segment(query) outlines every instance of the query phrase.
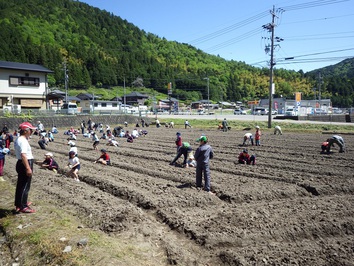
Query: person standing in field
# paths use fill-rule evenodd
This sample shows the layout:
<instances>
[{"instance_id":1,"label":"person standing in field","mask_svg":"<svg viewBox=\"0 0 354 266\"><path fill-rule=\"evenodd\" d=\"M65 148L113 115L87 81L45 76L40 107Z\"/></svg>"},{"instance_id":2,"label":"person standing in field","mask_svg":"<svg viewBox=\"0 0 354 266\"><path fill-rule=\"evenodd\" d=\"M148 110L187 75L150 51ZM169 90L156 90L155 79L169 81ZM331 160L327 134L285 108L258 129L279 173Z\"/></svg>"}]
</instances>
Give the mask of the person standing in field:
<instances>
[{"instance_id":1,"label":"person standing in field","mask_svg":"<svg viewBox=\"0 0 354 266\"><path fill-rule=\"evenodd\" d=\"M16 187L15 200L16 211L23 213L33 213L36 211L30 207L31 203L27 201L31 183L33 171L33 164L34 158L32 152L31 147L28 140L33 132L36 128L28 122L25 122L19 125L20 135L16 140L14 144L17 161L16 166L16 171L18 174L18 178Z\"/></svg>"},{"instance_id":2,"label":"person standing in field","mask_svg":"<svg viewBox=\"0 0 354 266\"><path fill-rule=\"evenodd\" d=\"M197 189L203 188L202 187L202 178L204 173L204 190L209 193L213 194L210 189L211 187L210 182L211 184L211 178L209 162L213 157L214 155L212 148L209 144L207 144L208 140L206 136L202 136L196 141L199 141L200 145L197 149L194 155L195 159L197 163L196 170L196 185Z\"/></svg>"},{"instance_id":3,"label":"person standing in field","mask_svg":"<svg viewBox=\"0 0 354 266\"><path fill-rule=\"evenodd\" d=\"M256 126L255 139L255 144L256 146L260 146L260 142L261 134L260 127L258 126Z\"/></svg>"},{"instance_id":4,"label":"person standing in field","mask_svg":"<svg viewBox=\"0 0 354 266\"><path fill-rule=\"evenodd\" d=\"M78 157L76 156L74 151L70 151L69 153L68 166L70 170L67 172L67 176L72 177L75 181L80 182L78 175L78 173L80 169L80 162Z\"/></svg>"},{"instance_id":5,"label":"person standing in field","mask_svg":"<svg viewBox=\"0 0 354 266\"><path fill-rule=\"evenodd\" d=\"M225 117L224 120L222 122L222 126L223 132L227 132L228 130L228 123Z\"/></svg>"}]
</instances>

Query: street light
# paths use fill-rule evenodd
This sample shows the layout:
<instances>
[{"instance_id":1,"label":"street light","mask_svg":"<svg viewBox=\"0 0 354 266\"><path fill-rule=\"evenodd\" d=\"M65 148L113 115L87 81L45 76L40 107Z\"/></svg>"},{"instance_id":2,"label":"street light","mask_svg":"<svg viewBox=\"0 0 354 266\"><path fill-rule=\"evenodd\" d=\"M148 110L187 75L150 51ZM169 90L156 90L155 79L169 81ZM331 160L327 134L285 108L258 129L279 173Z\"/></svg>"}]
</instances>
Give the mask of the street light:
<instances>
[{"instance_id":1,"label":"street light","mask_svg":"<svg viewBox=\"0 0 354 266\"><path fill-rule=\"evenodd\" d=\"M210 103L209 98L209 77L205 77L204 80L207 80L207 92L208 102L207 100L208 104L208 115L209 113L209 107Z\"/></svg>"}]
</instances>

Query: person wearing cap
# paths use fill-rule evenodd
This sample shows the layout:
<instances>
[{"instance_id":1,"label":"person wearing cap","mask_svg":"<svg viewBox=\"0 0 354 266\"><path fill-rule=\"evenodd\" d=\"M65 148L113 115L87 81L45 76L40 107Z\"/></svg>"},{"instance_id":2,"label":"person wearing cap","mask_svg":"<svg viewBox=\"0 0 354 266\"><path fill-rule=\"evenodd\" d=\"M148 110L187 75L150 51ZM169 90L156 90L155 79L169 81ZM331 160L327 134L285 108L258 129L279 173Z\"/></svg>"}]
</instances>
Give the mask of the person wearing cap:
<instances>
[{"instance_id":1,"label":"person wearing cap","mask_svg":"<svg viewBox=\"0 0 354 266\"><path fill-rule=\"evenodd\" d=\"M253 137L252 133L246 133L243 138L243 144L241 145L245 146L246 144L249 145L251 143L253 147L254 143L253 141Z\"/></svg>"},{"instance_id":2,"label":"person wearing cap","mask_svg":"<svg viewBox=\"0 0 354 266\"><path fill-rule=\"evenodd\" d=\"M98 159L93 162L96 163L100 163L104 165L108 165L112 164L110 162L110 157L106 150L104 149L99 150L101 151L101 155Z\"/></svg>"},{"instance_id":3,"label":"person wearing cap","mask_svg":"<svg viewBox=\"0 0 354 266\"><path fill-rule=\"evenodd\" d=\"M282 131L281 127L277 125L277 126L274 127L274 135L282 135Z\"/></svg>"},{"instance_id":4,"label":"person wearing cap","mask_svg":"<svg viewBox=\"0 0 354 266\"><path fill-rule=\"evenodd\" d=\"M59 167L57 163L53 158L53 154L50 152L49 152L45 154L45 160L43 162L39 161L35 162L42 168L45 168L54 172L57 173L57 171Z\"/></svg>"},{"instance_id":5,"label":"person wearing cap","mask_svg":"<svg viewBox=\"0 0 354 266\"><path fill-rule=\"evenodd\" d=\"M6 181L3 178L3 173L5 162L5 155L9 154L10 152L10 150L3 145L4 142L1 138L0 140L0 182L2 181Z\"/></svg>"},{"instance_id":6,"label":"person wearing cap","mask_svg":"<svg viewBox=\"0 0 354 266\"><path fill-rule=\"evenodd\" d=\"M345 145L344 140L341 136L337 135L333 135L331 138L327 139L328 144L326 152L329 153L332 146L334 146L334 144L336 144L338 145L340 149L339 152L341 153L345 152Z\"/></svg>"},{"instance_id":7,"label":"person wearing cap","mask_svg":"<svg viewBox=\"0 0 354 266\"><path fill-rule=\"evenodd\" d=\"M67 166L68 166L70 170L68 171L66 175L69 177L72 177L75 181L80 182L78 175L78 173L81 167L80 164L79 158L76 156L74 151L70 151L69 153L69 157Z\"/></svg>"},{"instance_id":8,"label":"person wearing cap","mask_svg":"<svg viewBox=\"0 0 354 266\"><path fill-rule=\"evenodd\" d=\"M222 122L222 126L223 132L227 132L228 130L228 123L225 117L224 120Z\"/></svg>"},{"instance_id":9,"label":"person wearing cap","mask_svg":"<svg viewBox=\"0 0 354 266\"><path fill-rule=\"evenodd\" d=\"M16 139L14 144L16 157L17 161L16 166L16 171L18 174L15 196L15 202L16 210L23 213L33 213L36 211L30 207L30 203L28 201L28 195L30 190L32 177L33 173L33 163L34 159L31 147L28 140L33 132L36 128L30 122L25 122L21 124L20 123L19 128L20 136Z\"/></svg>"},{"instance_id":10,"label":"person wearing cap","mask_svg":"<svg viewBox=\"0 0 354 266\"><path fill-rule=\"evenodd\" d=\"M76 143L72 141L69 141L68 144L70 147L70 148L69 152L73 151L75 154L75 156L78 156L78 150L76 146Z\"/></svg>"},{"instance_id":11,"label":"person wearing cap","mask_svg":"<svg viewBox=\"0 0 354 266\"><path fill-rule=\"evenodd\" d=\"M181 133L179 132L176 133L176 138L175 142L177 150L177 154L179 149L182 145L182 140Z\"/></svg>"},{"instance_id":12,"label":"person wearing cap","mask_svg":"<svg viewBox=\"0 0 354 266\"><path fill-rule=\"evenodd\" d=\"M182 166L184 167L188 167L187 162L188 157L188 153L192 152L193 149L192 148L188 142L183 142L179 149L178 150L177 154L174 159L170 162L170 165L174 165L179 158L180 158L183 154L184 158Z\"/></svg>"},{"instance_id":13,"label":"person wearing cap","mask_svg":"<svg viewBox=\"0 0 354 266\"><path fill-rule=\"evenodd\" d=\"M196 170L196 185L197 189L203 188L202 187L202 177L204 173L204 190L209 193L212 193L210 189L210 183L211 181L209 161L213 158L214 154L212 148L209 144L207 144L208 140L206 136L202 136L197 140L200 144L200 145L197 149L194 155L194 157L197 163Z\"/></svg>"},{"instance_id":14,"label":"person wearing cap","mask_svg":"<svg viewBox=\"0 0 354 266\"><path fill-rule=\"evenodd\" d=\"M255 144L256 146L260 146L260 142L261 134L260 127L258 126L256 126L255 139Z\"/></svg>"},{"instance_id":15,"label":"person wearing cap","mask_svg":"<svg viewBox=\"0 0 354 266\"><path fill-rule=\"evenodd\" d=\"M255 165L256 161L255 160L255 156L253 155L250 156L247 149L243 149L243 151L239 154L238 161L241 164L248 164L248 165L252 163L252 165Z\"/></svg>"}]
</instances>

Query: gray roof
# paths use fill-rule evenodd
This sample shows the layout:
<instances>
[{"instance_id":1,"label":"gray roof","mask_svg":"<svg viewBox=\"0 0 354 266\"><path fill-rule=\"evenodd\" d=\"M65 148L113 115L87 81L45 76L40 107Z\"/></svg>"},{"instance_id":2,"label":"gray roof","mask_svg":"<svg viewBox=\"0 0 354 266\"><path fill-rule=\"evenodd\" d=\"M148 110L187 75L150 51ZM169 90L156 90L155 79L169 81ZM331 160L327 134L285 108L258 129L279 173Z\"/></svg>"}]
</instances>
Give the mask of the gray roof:
<instances>
[{"instance_id":1,"label":"gray roof","mask_svg":"<svg viewBox=\"0 0 354 266\"><path fill-rule=\"evenodd\" d=\"M147 98L150 96L146 95L145 95L138 92L132 92L130 93L125 95L125 97L134 97Z\"/></svg>"},{"instance_id":2,"label":"gray roof","mask_svg":"<svg viewBox=\"0 0 354 266\"><path fill-rule=\"evenodd\" d=\"M4 61L0 61L0 68L7 69L20 70L31 71L47 73L53 73L54 71L40 65L35 64L31 64L14 62Z\"/></svg>"}]
</instances>

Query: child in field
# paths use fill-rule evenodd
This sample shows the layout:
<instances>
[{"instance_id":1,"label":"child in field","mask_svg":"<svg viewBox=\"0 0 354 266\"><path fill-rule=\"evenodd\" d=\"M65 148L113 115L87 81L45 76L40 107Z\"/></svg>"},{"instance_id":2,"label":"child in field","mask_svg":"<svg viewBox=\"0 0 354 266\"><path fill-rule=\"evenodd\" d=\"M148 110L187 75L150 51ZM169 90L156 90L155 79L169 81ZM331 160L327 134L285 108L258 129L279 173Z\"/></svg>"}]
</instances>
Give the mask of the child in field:
<instances>
[{"instance_id":1,"label":"child in field","mask_svg":"<svg viewBox=\"0 0 354 266\"><path fill-rule=\"evenodd\" d=\"M281 135L282 135L282 131L280 126L275 126L274 131L274 135L278 135L276 134Z\"/></svg>"},{"instance_id":2,"label":"child in field","mask_svg":"<svg viewBox=\"0 0 354 266\"><path fill-rule=\"evenodd\" d=\"M101 155L98 159L93 162L96 163L100 163L104 165L108 165L112 164L110 162L110 157L106 150L104 149L99 150L101 151Z\"/></svg>"},{"instance_id":3,"label":"child in field","mask_svg":"<svg viewBox=\"0 0 354 266\"><path fill-rule=\"evenodd\" d=\"M76 155L75 157L75 152L71 151L69 153L69 157L68 164L67 166L71 169L67 172L67 176L70 177L74 178L75 181L80 182L78 175L78 173L80 169L80 162L78 157Z\"/></svg>"},{"instance_id":4,"label":"child in field","mask_svg":"<svg viewBox=\"0 0 354 266\"><path fill-rule=\"evenodd\" d=\"M99 139L95 132L90 133L92 134L93 145L93 149L96 150L98 150L97 145L98 147L99 141Z\"/></svg>"},{"instance_id":5,"label":"child in field","mask_svg":"<svg viewBox=\"0 0 354 266\"><path fill-rule=\"evenodd\" d=\"M256 126L255 139L255 144L256 146L260 146L260 142L261 134L260 127L258 126Z\"/></svg>"},{"instance_id":6,"label":"child in field","mask_svg":"<svg viewBox=\"0 0 354 266\"><path fill-rule=\"evenodd\" d=\"M249 145L251 143L253 147L254 143L253 141L253 137L252 133L246 133L243 138L243 146L247 145L245 144Z\"/></svg>"},{"instance_id":7,"label":"child in field","mask_svg":"<svg viewBox=\"0 0 354 266\"><path fill-rule=\"evenodd\" d=\"M11 151L7 148L4 148L3 144L3 140L0 140L0 181L6 181L3 178L3 173L5 161L5 155L9 154L10 152Z\"/></svg>"},{"instance_id":8,"label":"child in field","mask_svg":"<svg viewBox=\"0 0 354 266\"><path fill-rule=\"evenodd\" d=\"M181 133L179 132L176 133L176 138L175 142L177 150L177 153L179 149L182 145L182 140Z\"/></svg>"},{"instance_id":9,"label":"child in field","mask_svg":"<svg viewBox=\"0 0 354 266\"><path fill-rule=\"evenodd\" d=\"M53 154L50 152L49 152L45 154L45 160L42 162L36 162L36 164L40 165L41 168L45 168L50 170L56 173L59 167L57 163L53 158Z\"/></svg>"},{"instance_id":10,"label":"child in field","mask_svg":"<svg viewBox=\"0 0 354 266\"><path fill-rule=\"evenodd\" d=\"M250 164L255 165L255 156L253 155L250 156L247 149L244 149L243 152L240 153L238 158L238 162L241 164Z\"/></svg>"}]
</instances>

